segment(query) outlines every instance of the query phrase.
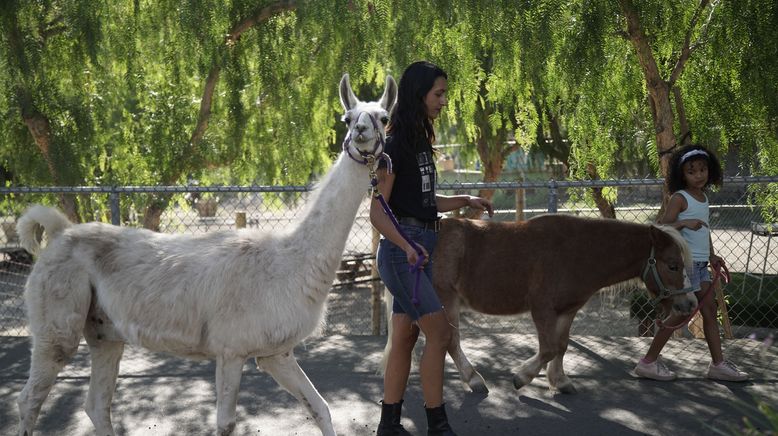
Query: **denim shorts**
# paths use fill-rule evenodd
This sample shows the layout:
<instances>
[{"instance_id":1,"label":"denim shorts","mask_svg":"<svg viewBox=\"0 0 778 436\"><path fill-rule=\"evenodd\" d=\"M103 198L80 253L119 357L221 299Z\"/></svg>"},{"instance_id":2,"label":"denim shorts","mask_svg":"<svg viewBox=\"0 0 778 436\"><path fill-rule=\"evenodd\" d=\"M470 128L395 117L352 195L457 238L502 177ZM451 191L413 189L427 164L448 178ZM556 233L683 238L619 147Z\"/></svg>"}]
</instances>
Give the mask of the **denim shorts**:
<instances>
[{"instance_id":1,"label":"denim shorts","mask_svg":"<svg viewBox=\"0 0 778 436\"><path fill-rule=\"evenodd\" d=\"M701 282L711 282L711 277L707 261L693 261L691 269L687 269L687 274L691 283L691 286L694 291L699 291L701 288Z\"/></svg>"},{"instance_id":2,"label":"denim shorts","mask_svg":"<svg viewBox=\"0 0 778 436\"><path fill-rule=\"evenodd\" d=\"M437 312L442 310L442 306L432 285L432 262L431 258L421 271L418 289L418 304L412 303L412 295L416 280L416 272L411 272L405 251L387 239L381 238L377 254L378 269L382 280L394 298L393 313L407 314L414 322L424 315ZM411 240L423 246L431 257L437 241L437 233L431 230L426 230L420 227L400 224L400 228Z\"/></svg>"}]
</instances>

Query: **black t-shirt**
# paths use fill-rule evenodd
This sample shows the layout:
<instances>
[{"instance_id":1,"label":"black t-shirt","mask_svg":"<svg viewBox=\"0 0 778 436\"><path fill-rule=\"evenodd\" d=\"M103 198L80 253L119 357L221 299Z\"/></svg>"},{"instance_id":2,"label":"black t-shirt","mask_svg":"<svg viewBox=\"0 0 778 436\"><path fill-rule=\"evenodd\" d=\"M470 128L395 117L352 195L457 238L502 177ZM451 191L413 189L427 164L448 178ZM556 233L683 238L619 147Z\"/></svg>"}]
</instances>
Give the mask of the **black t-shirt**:
<instances>
[{"instance_id":1,"label":"black t-shirt","mask_svg":"<svg viewBox=\"0 0 778 436\"><path fill-rule=\"evenodd\" d=\"M408 146L403 150L398 142L389 137L386 142L385 153L389 155L392 161L392 170L395 177L389 202L389 206L396 217L413 217L425 221L433 221L438 219L438 214L435 196L436 176L436 170L431 147L418 147L418 150L428 148L424 151L410 151ZM387 166L385 162L381 161L378 168L383 168Z\"/></svg>"}]
</instances>

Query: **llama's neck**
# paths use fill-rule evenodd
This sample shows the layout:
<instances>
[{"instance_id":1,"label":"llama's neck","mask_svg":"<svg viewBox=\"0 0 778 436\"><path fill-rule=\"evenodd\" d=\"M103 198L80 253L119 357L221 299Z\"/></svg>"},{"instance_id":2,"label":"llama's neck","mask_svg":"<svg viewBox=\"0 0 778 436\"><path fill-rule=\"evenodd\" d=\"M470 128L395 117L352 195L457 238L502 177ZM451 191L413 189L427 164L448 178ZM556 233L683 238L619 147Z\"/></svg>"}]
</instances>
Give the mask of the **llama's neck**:
<instances>
[{"instance_id":1,"label":"llama's neck","mask_svg":"<svg viewBox=\"0 0 778 436\"><path fill-rule=\"evenodd\" d=\"M293 231L291 238L296 244L309 250L304 261L307 267L321 272L321 280L326 283L328 290L334 277L335 271L340 261L350 231L361 203L365 196L370 183L368 168L348 158L345 154L341 154L326 176L316 187L312 197L307 203L303 218Z\"/></svg>"}]
</instances>

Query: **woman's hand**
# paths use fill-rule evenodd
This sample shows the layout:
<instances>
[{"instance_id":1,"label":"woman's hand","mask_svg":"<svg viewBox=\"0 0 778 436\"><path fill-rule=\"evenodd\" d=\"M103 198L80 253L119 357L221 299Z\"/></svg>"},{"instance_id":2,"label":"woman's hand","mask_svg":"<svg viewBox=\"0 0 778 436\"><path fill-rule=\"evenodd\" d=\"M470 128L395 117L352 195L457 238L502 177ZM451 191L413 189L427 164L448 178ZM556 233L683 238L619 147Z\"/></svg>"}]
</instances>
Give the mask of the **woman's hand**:
<instances>
[{"instance_id":1,"label":"woman's hand","mask_svg":"<svg viewBox=\"0 0 778 436\"><path fill-rule=\"evenodd\" d=\"M407 244L405 249L407 260L410 265L414 265L418 262L419 254L416 250L411 244ZM425 247L420 244L416 244L421 250L425 258L424 261L420 267L423 269L424 265L429 262L429 255Z\"/></svg>"},{"instance_id":2,"label":"woman's hand","mask_svg":"<svg viewBox=\"0 0 778 436\"><path fill-rule=\"evenodd\" d=\"M470 196L468 199L467 204L469 207L477 210L487 211L490 217L492 217L494 213L492 204L490 200L479 197L474 196Z\"/></svg>"}]
</instances>

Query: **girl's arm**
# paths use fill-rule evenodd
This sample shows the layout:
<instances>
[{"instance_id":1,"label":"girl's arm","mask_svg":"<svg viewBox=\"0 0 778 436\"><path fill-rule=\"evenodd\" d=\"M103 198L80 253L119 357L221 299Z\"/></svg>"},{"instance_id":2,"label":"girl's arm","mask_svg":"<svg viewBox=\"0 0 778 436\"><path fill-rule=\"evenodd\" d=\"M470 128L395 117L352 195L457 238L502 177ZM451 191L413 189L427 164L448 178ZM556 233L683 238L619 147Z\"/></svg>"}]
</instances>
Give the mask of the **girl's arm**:
<instances>
[{"instance_id":1,"label":"girl's arm","mask_svg":"<svg viewBox=\"0 0 778 436\"><path fill-rule=\"evenodd\" d=\"M493 216L493 207L491 201L480 197L465 195L446 196L437 194L436 197L437 210L440 212L446 212L468 206L474 209L485 211L487 211L490 217Z\"/></svg>"},{"instance_id":2,"label":"girl's arm","mask_svg":"<svg viewBox=\"0 0 778 436\"><path fill-rule=\"evenodd\" d=\"M385 237L396 245L404 250L409 264L415 265L418 260L418 254L414 248L406 241L395 227L389 216L385 213L381 204L378 199L372 197L371 201L369 214L372 225ZM395 174L389 174L385 168L377 169L377 174L378 183L377 188L388 204L391 194L395 178ZM429 260L429 255L424 247L419 244L426 258L425 263Z\"/></svg>"},{"instance_id":3,"label":"girl's arm","mask_svg":"<svg viewBox=\"0 0 778 436\"><path fill-rule=\"evenodd\" d=\"M670 198L666 207L664 215L660 218L659 223L669 225L680 231L684 227L694 230L697 230L706 224L702 220L696 219L678 220L678 215L687 208L686 201L682 194L675 193Z\"/></svg>"}]
</instances>

